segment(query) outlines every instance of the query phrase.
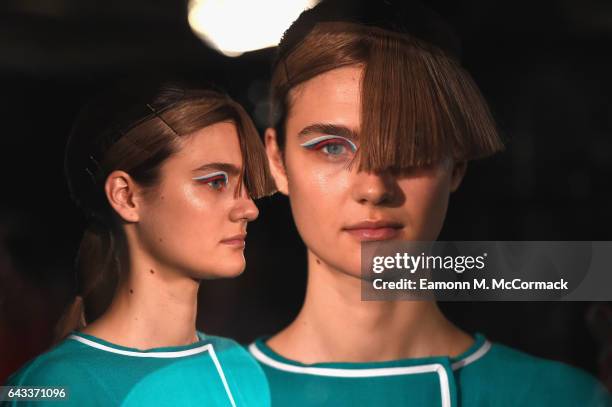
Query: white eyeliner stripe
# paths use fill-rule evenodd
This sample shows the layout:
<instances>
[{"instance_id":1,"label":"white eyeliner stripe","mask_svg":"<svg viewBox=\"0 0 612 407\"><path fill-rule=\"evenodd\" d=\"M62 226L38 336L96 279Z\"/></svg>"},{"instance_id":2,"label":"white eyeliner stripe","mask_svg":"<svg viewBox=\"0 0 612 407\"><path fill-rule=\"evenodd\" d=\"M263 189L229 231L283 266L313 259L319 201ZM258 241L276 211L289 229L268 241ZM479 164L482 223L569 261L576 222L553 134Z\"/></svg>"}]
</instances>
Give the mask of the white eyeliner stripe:
<instances>
[{"instance_id":1,"label":"white eyeliner stripe","mask_svg":"<svg viewBox=\"0 0 612 407\"><path fill-rule=\"evenodd\" d=\"M439 375L442 407L450 407L451 403L449 383L448 375L442 364L435 363L427 365L404 367L372 368L358 369L326 368L316 367L296 366L274 360L265 354L253 343L249 347L249 351L256 359L265 364L280 370L287 371L292 373L305 374L333 377L360 378L367 377L376 377L393 376L409 374L428 373L436 373Z\"/></svg>"},{"instance_id":2,"label":"white eyeliner stripe","mask_svg":"<svg viewBox=\"0 0 612 407\"><path fill-rule=\"evenodd\" d=\"M227 181L228 177L229 178L228 174L224 171L218 171L213 173L212 173L202 176L200 176L192 178L194 180L201 180L214 177L219 175L223 175Z\"/></svg>"},{"instance_id":3,"label":"white eyeliner stripe","mask_svg":"<svg viewBox=\"0 0 612 407\"><path fill-rule=\"evenodd\" d=\"M350 140L344 137L339 136L335 136L327 135L325 136L320 136L301 144L300 145L300 146L305 147L310 147L322 141L336 139L341 139L347 141L353 148L355 150L357 149L356 145Z\"/></svg>"},{"instance_id":4,"label":"white eyeliner stripe","mask_svg":"<svg viewBox=\"0 0 612 407\"><path fill-rule=\"evenodd\" d=\"M481 347L476 351L472 354L463 359L453 363L451 366L453 370L456 370L472 363L484 356L491 348L491 342L485 341Z\"/></svg>"},{"instance_id":5,"label":"white eyeliner stripe","mask_svg":"<svg viewBox=\"0 0 612 407\"><path fill-rule=\"evenodd\" d=\"M122 350L113 348L73 334L67 337L92 347L109 352L127 356L155 358L172 358L189 356L207 351L214 351L211 344L207 344L196 348L182 351L164 352L141 352Z\"/></svg>"}]
</instances>

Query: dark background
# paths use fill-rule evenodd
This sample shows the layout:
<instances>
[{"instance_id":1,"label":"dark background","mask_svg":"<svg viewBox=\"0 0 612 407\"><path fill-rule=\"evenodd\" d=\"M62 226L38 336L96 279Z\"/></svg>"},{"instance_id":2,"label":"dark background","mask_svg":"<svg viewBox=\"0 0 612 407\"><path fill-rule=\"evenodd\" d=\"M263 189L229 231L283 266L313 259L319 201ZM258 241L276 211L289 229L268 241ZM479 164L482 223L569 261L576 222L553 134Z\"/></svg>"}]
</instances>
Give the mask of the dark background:
<instances>
[{"instance_id":1,"label":"dark background","mask_svg":"<svg viewBox=\"0 0 612 407\"><path fill-rule=\"evenodd\" d=\"M257 51L231 60L211 50L192 34L186 19L186 6L181 1L5 0L0 7L0 192L0 381L50 344L53 325L74 294L72 262L85 223L69 199L62 172L63 149L72 121L80 106L97 91L122 78L158 72L200 80L215 80L246 106L261 129L265 124L267 80L272 50ZM463 61L486 96L508 141L506 153L470 165L463 187L454 194L441 240L611 240L612 116L612 5L605 0L516 2L479 0L457 1L434 0L426 3L449 21L463 41ZM279 196L259 201L261 216L249 229L246 272L235 280L208 282L201 289L198 327L208 333L234 337L243 342L277 331L297 313L303 299L306 267L304 250L292 222L287 200ZM543 357L566 361L609 381L609 369L601 358L610 354L612 317L609 304L571 303L516 303L444 303L440 305L451 319L470 332L482 332L491 339Z\"/></svg>"}]
</instances>

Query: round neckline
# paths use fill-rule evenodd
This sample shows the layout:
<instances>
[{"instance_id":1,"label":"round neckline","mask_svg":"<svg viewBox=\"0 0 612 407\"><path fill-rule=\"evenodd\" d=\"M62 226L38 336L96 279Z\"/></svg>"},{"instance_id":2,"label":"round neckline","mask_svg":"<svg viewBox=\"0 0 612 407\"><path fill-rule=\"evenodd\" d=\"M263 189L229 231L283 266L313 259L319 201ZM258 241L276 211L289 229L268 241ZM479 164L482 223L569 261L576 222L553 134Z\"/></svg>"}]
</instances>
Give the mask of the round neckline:
<instances>
[{"instance_id":1,"label":"round neckline","mask_svg":"<svg viewBox=\"0 0 612 407\"><path fill-rule=\"evenodd\" d=\"M69 334L68 339L77 340L69 337L73 336L82 338L103 346L120 351L134 353L140 353L144 354L151 353L156 353L181 352L195 349L207 344L208 342L205 334L196 330L196 334L198 338L198 341L187 345L173 346L159 347L147 349L141 349L124 346L110 342L96 336L78 331L73 331Z\"/></svg>"},{"instance_id":2,"label":"round neckline","mask_svg":"<svg viewBox=\"0 0 612 407\"><path fill-rule=\"evenodd\" d=\"M425 365L436 363L448 364L450 366L456 363L469 359L486 346L488 342L482 333L475 333L473 336L474 342L468 349L455 357L451 357L443 355L415 358L406 358L393 360L369 362L320 362L309 364L304 363L284 357L273 350L268 346L266 342L271 336L267 336L259 338L255 341L254 346L261 352L276 361L300 367L344 368L355 369L365 369L395 367L403 367Z\"/></svg>"}]
</instances>

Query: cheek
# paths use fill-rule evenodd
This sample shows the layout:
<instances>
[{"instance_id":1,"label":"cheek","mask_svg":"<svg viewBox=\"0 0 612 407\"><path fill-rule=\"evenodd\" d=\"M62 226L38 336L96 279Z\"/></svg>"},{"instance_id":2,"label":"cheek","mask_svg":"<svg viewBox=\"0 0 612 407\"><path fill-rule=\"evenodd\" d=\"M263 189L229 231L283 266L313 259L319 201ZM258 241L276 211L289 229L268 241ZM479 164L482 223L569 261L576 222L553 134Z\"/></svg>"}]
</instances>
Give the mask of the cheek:
<instances>
[{"instance_id":1,"label":"cheek","mask_svg":"<svg viewBox=\"0 0 612 407\"><path fill-rule=\"evenodd\" d=\"M341 204L344 194L348 187L348 171L328 165L322 165L306 160L296 161L287 161L287 175L290 200L294 217L298 225L306 223L319 227L324 225L316 225L317 222L330 222L337 217L337 211Z\"/></svg>"},{"instance_id":2,"label":"cheek","mask_svg":"<svg viewBox=\"0 0 612 407\"><path fill-rule=\"evenodd\" d=\"M214 213L221 212L219 207L215 212L215 208L220 205L214 200L207 196L202 189L208 186L190 184L185 186L178 191L176 215L180 223L181 228L186 232L185 237L189 239L201 239L202 242L206 241L206 236L214 236L219 227L215 227L215 219L219 219L220 213Z\"/></svg>"},{"instance_id":3,"label":"cheek","mask_svg":"<svg viewBox=\"0 0 612 407\"><path fill-rule=\"evenodd\" d=\"M413 222L413 231L415 235L410 237L425 240L435 240L437 237L442 227L446 213L450 191L450 184L448 178L443 176L423 177L404 181L400 181L400 186L404 192L407 198L406 204L410 217Z\"/></svg>"},{"instance_id":4,"label":"cheek","mask_svg":"<svg viewBox=\"0 0 612 407\"><path fill-rule=\"evenodd\" d=\"M190 184L182 186L177 192L178 202L181 203L185 210L199 212L205 212L210 209L212 203L210 199L205 199L204 193L203 189L208 187L204 185L199 185Z\"/></svg>"},{"instance_id":5,"label":"cheek","mask_svg":"<svg viewBox=\"0 0 612 407\"><path fill-rule=\"evenodd\" d=\"M219 229L215 224L215 219L219 219L219 216L211 216L220 210L215 211L215 201L206 196L200 189L206 186L184 184L171 186L160 190L155 203L151 208L148 218L151 232L155 234L159 242L176 247L181 246L187 248L195 244L200 246L215 235L214 231Z\"/></svg>"}]
</instances>

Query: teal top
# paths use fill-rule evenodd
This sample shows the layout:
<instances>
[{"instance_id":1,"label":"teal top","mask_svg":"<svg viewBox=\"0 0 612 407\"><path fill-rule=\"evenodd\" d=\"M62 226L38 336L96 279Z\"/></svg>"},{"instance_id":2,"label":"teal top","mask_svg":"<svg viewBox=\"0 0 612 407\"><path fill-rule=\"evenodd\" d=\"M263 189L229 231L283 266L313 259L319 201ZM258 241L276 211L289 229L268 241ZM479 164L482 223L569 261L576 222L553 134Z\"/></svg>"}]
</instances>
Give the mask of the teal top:
<instances>
[{"instance_id":1,"label":"teal top","mask_svg":"<svg viewBox=\"0 0 612 407\"><path fill-rule=\"evenodd\" d=\"M270 400L268 385L263 371L244 348L232 340L198 333L199 341L185 346L157 348L144 351L117 345L87 334L74 332L51 350L32 360L9 378L7 386L49 386L66 388L68 395L68 400L18 402L19 405L41 406L45 405L102 406L140 406L144 405L167 406L269 406ZM16 405L12 400L8 405Z\"/></svg>"},{"instance_id":2,"label":"teal top","mask_svg":"<svg viewBox=\"0 0 612 407\"><path fill-rule=\"evenodd\" d=\"M249 346L249 350L263 368L268 378L273 406L303 407L308 406L428 406L456 407L463 406L603 406L612 406L612 398L599 382L586 373L563 363L537 358L502 345L491 343L478 333L473 345L465 352L457 357L433 357L369 363L326 363L304 364L282 357L267 346L264 339L260 339Z\"/></svg>"}]
</instances>

